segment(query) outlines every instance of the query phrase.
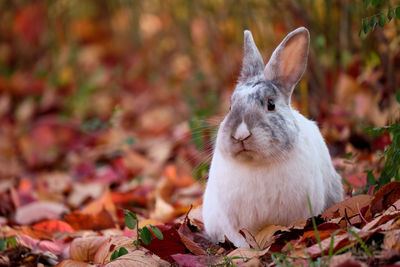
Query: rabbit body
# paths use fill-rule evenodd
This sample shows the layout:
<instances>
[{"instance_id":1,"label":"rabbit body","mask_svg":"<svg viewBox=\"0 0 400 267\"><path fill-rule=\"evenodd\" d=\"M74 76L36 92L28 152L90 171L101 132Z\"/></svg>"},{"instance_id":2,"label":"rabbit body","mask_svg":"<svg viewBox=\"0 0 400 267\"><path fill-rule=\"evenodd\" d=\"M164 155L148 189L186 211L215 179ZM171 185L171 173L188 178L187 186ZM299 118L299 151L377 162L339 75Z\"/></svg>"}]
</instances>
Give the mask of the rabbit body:
<instances>
[{"instance_id":1,"label":"rabbit body","mask_svg":"<svg viewBox=\"0 0 400 267\"><path fill-rule=\"evenodd\" d=\"M249 247L239 230L246 229L255 234L268 224L288 225L297 219L311 217L307 197L309 197L314 215L318 214L328 207L342 200L343 191L340 177L336 172L332 164L328 149L316 124L291 108L290 103L291 92L303 73L308 52L308 30L300 28L289 35L275 51L264 71L264 65L250 33L245 32L245 52L241 77L231 99L231 110L219 127L203 203L203 218L206 232L213 242L223 242L226 237L238 247ZM288 59L281 55L294 45L294 51L300 50L297 57L290 51ZM283 63L287 66L279 68ZM292 60L298 61L292 64Z\"/></svg>"}]
</instances>

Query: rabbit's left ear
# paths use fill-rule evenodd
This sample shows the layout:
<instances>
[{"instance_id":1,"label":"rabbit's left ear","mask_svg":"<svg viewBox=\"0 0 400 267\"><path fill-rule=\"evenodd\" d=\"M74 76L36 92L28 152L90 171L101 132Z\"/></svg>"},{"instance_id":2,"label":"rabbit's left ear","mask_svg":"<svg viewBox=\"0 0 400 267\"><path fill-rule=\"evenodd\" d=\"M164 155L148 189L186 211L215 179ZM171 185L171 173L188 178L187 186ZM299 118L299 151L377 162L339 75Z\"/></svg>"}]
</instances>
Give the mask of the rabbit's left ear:
<instances>
[{"instance_id":1,"label":"rabbit's left ear","mask_svg":"<svg viewBox=\"0 0 400 267\"><path fill-rule=\"evenodd\" d=\"M295 85L299 82L306 68L309 46L310 35L308 29L301 27L288 34L285 38L275 50L272 55L264 70L264 75L267 80L270 80L276 84L289 99L289 100Z\"/></svg>"}]
</instances>

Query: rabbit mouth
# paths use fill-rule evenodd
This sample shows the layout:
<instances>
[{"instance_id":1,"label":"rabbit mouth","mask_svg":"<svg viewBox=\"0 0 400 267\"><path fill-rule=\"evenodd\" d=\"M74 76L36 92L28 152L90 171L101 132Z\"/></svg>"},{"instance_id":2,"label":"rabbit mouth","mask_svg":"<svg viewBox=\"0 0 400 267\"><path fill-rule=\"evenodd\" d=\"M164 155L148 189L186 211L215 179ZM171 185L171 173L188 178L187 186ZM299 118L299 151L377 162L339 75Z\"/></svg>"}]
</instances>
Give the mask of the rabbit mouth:
<instances>
[{"instance_id":1,"label":"rabbit mouth","mask_svg":"<svg viewBox=\"0 0 400 267\"><path fill-rule=\"evenodd\" d=\"M246 161L246 162L254 160L256 156L254 151L246 149L240 149L240 150L235 152L233 156L236 159L242 161Z\"/></svg>"}]
</instances>

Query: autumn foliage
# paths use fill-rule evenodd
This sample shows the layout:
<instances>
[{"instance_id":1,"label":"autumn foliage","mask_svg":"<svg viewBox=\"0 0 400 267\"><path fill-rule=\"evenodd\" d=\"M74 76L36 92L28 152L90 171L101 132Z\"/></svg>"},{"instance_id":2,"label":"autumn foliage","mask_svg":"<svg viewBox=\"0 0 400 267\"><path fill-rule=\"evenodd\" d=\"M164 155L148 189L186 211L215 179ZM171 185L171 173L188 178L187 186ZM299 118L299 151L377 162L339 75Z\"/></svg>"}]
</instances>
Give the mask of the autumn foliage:
<instances>
[{"instance_id":1,"label":"autumn foliage","mask_svg":"<svg viewBox=\"0 0 400 267\"><path fill-rule=\"evenodd\" d=\"M205 1L118 1L92 0L26 1L0 1L0 266L13 266L182 266L238 265L243 266L306 265L355 266L392 264L400 261L400 182L394 179L399 173L389 176L386 186L370 178L372 174L377 180L385 170L385 159L381 152L399 138L394 132L371 136L364 128L398 124L399 106L396 98L400 77L399 22L396 18L366 35L358 36L362 19L377 14L386 8L384 3L366 8L362 2L340 1ZM306 26L311 32L311 49L307 72L295 91L292 105L307 117L317 122L330 150L335 167L343 178L346 199L318 216L294 222L290 227L268 225L255 236L241 230L252 249L236 248L227 240L224 244L211 244L205 234L201 216L202 196L217 126L229 108L229 100L241 66L243 29L251 29L263 55L269 55L286 34L298 26ZM138 232L125 224L124 209L136 214L139 228L151 232L150 242L134 243ZM392 150L391 167L400 165L399 151ZM157 227L164 238L158 238L152 227Z\"/></svg>"}]
</instances>

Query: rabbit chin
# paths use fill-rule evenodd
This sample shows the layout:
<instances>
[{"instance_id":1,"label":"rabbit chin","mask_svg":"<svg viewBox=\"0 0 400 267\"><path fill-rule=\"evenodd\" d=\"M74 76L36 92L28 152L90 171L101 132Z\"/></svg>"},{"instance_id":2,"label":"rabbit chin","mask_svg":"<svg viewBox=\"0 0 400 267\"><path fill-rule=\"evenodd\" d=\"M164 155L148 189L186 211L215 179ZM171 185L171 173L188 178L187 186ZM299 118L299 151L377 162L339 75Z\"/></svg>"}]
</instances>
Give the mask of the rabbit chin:
<instances>
[{"instance_id":1,"label":"rabbit chin","mask_svg":"<svg viewBox=\"0 0 400 267\"><path fill-rule=\"evenodd\" d=\"M253 150L243 149L239 149L241 150L231 151L231 157L236 160L240 162L247 163L253 163L251 164L257 163L261 163L266 160L265 159L265 158L257 152Z\"/></svg>"}]
</instances>

